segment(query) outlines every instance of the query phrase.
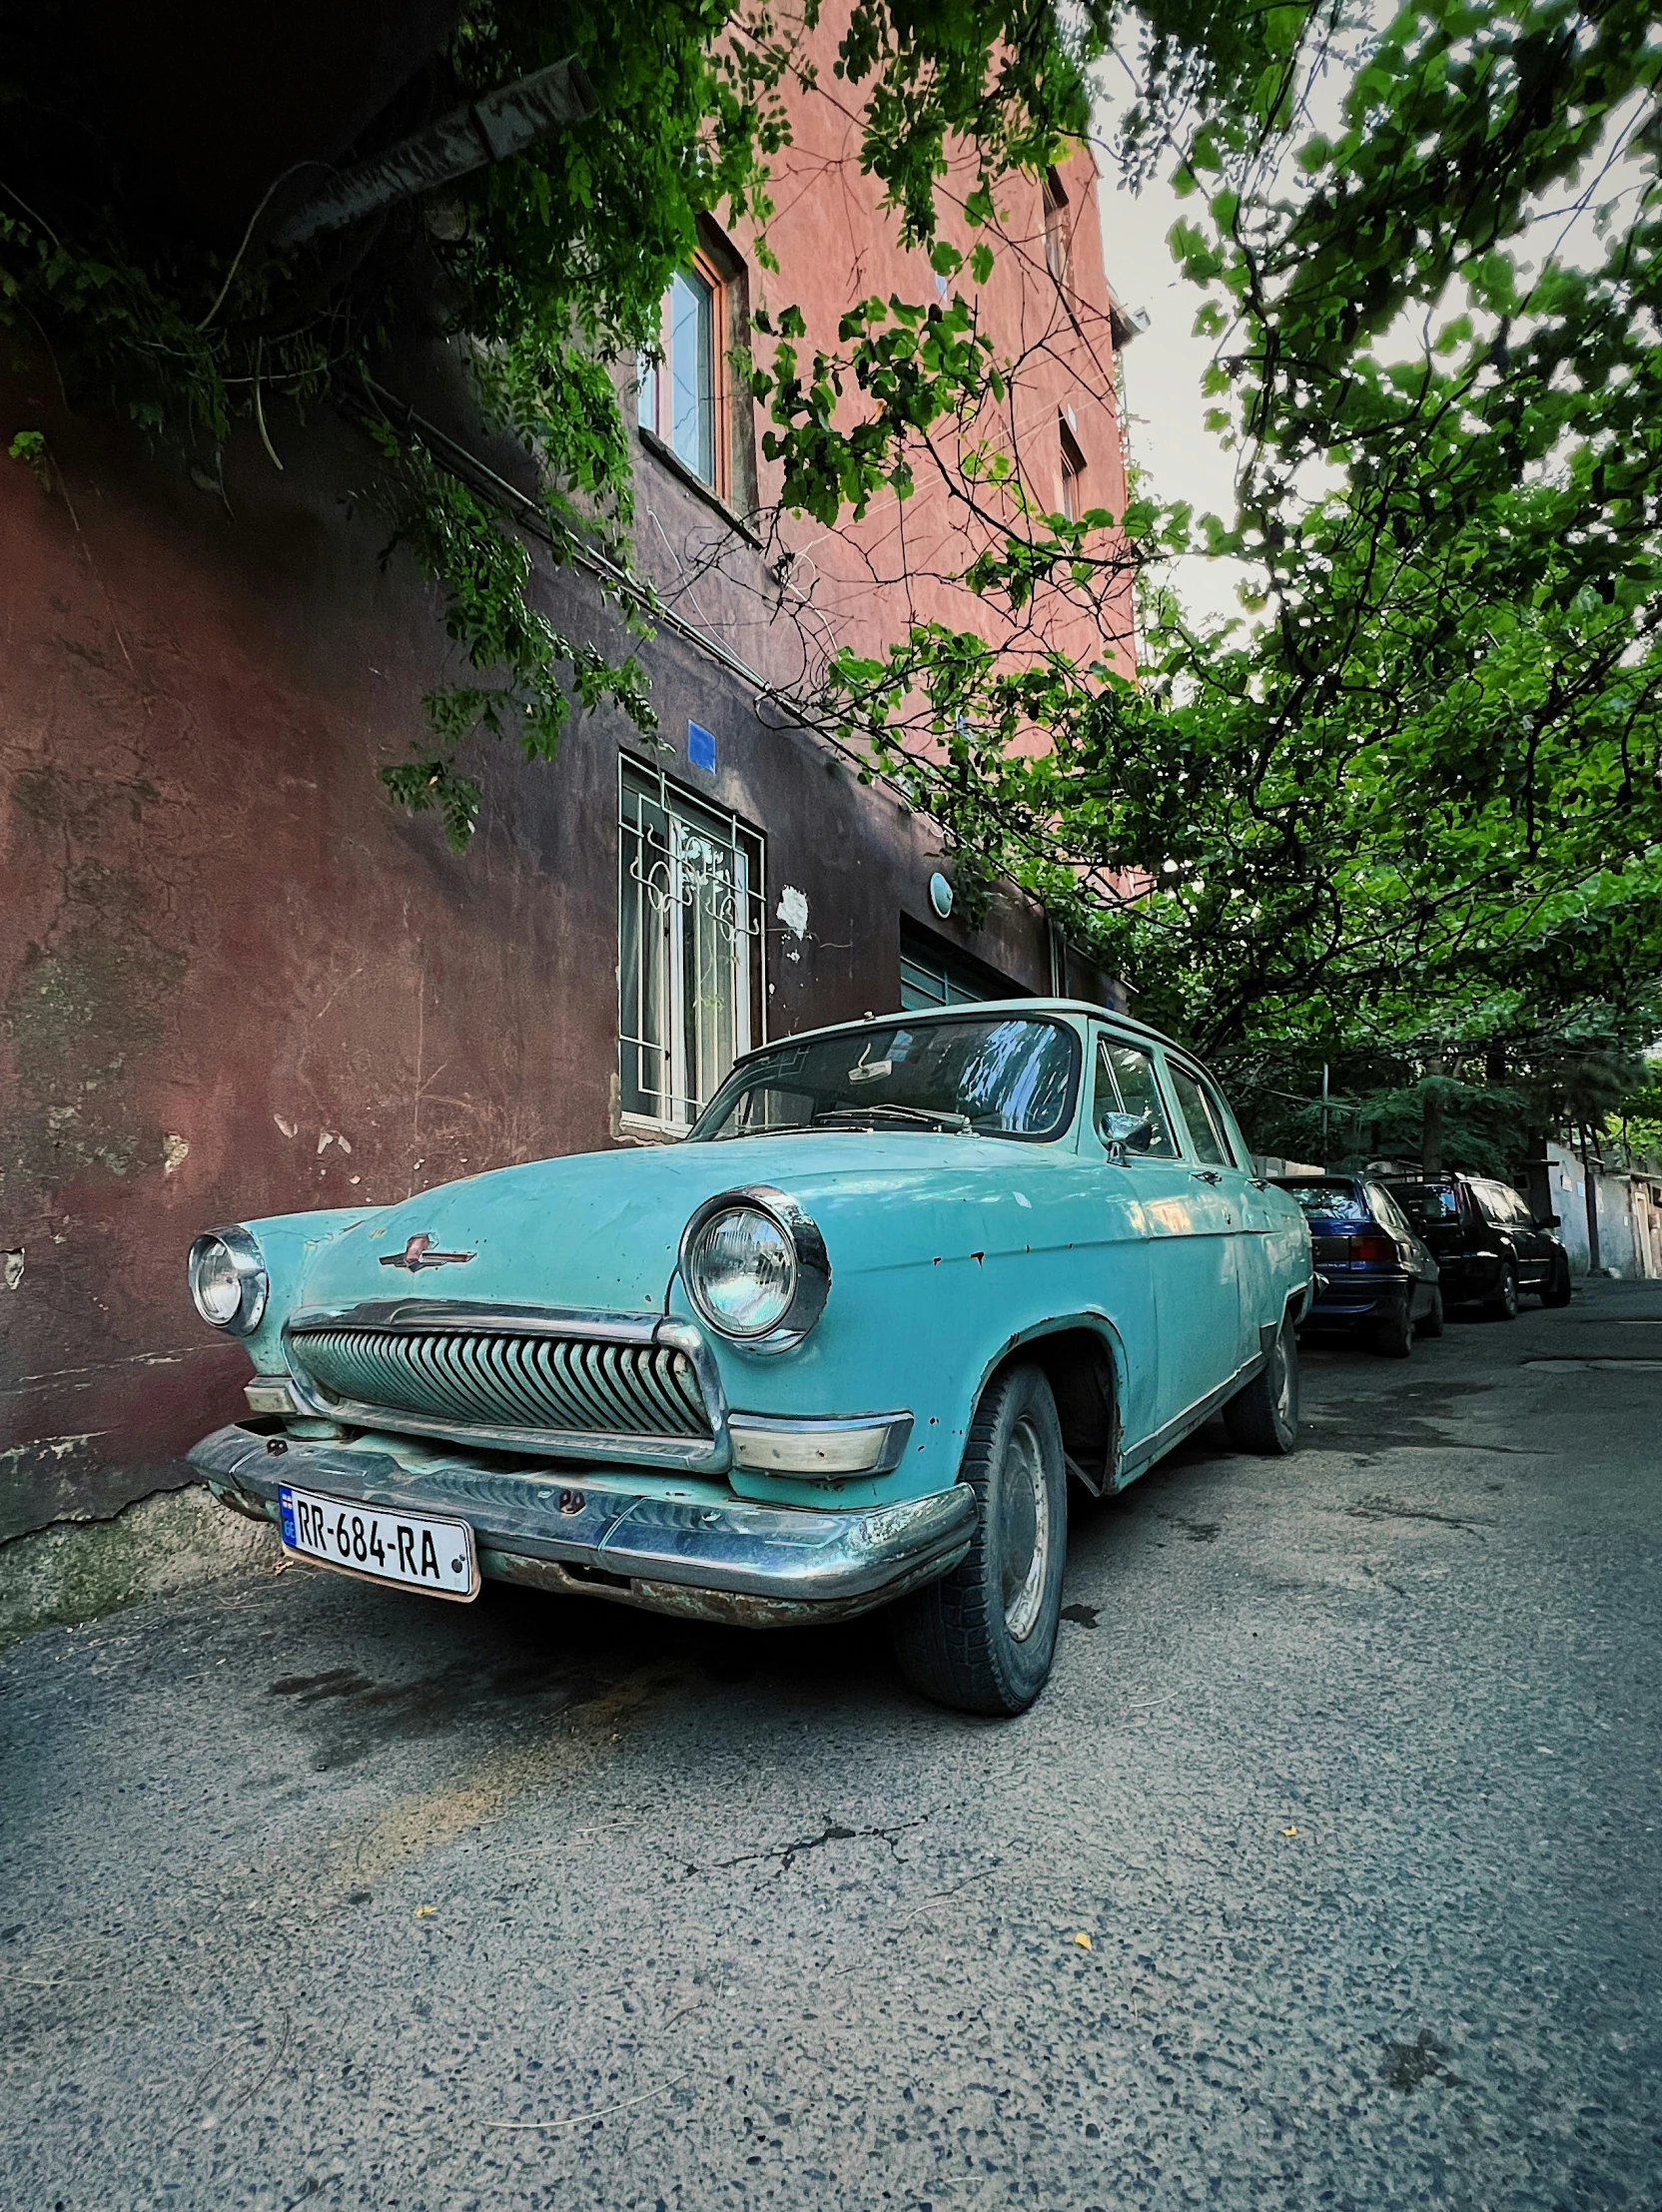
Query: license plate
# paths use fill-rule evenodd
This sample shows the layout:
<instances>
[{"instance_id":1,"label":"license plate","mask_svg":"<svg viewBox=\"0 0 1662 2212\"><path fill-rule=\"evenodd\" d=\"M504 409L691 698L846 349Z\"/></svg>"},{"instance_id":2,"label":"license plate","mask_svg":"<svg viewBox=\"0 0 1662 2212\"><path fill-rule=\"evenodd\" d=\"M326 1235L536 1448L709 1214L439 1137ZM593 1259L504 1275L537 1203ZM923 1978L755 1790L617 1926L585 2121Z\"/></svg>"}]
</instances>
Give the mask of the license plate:
<instances>
[{"instance_id":1,"label":"license plate","mask_svg":"<svg viewBox=\"0 0 1662 2212\"><path fill-rule=\"evenodd\" d=\"M465 1603L478 1596L479 1582L473 1533L469 1525L414 1516L285 1487L280 1488L280 1523L283 1548L293 1556L318 1562L345 1573Z\"/></svg>"}]
</instances>

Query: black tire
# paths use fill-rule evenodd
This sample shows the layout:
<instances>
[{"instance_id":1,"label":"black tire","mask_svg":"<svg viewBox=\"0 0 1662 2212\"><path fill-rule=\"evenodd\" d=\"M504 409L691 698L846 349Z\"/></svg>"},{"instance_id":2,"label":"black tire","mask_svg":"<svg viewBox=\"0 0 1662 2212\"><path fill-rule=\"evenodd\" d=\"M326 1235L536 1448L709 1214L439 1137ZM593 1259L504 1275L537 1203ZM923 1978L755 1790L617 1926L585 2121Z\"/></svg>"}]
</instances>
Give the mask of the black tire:
<instances>
[{"instance_id":1,"label":"black tire","mask_svg":"<svg viewBox=\"0 0 1662 2212\"><path fill-rule=\"evenodd\" d=\"M1503 1266L1498 1287L1485 1302L1485 1309L1493 1318L1509 1321L1515 1319L1519 1310L1517 1272L1514 1264L1508 1260Z\"/></svg>"},{"instance_id":2,"label":"black tire","mask_svg":"<svg viewBox=\"0 0 1662 2212\"><path fill-rule=\"evenodd\" d=\"M899 1601L892 1610L894 1645L900 1668L913 1689L942 1706L979 1716L1012 1717L1026 1710L1041 1693L1051 1673L1059 1624L1067 1534L1066 1460L1054 1398L1044 1371L1026 1362L1006 1369L989 1384L975 1415L959 1478L976 1492L979 1510L974 1539L964 1560L948 1576Z\"/></svg>"},{"instance_id":3,"label":"black tire","mask_svg":"<svg viewBox=\"0 0 1662 2212\"><path fill-rule=\"evenodd\" d=\"M1444 1312L1441 1288L1434 1288L1432 1292L1432 1305L1416 1325L1416 1333L1423 1338L1438 1338L1444 1333Z\"/></svg>"},{"instance_id":4,"label":"black tire","mask_svg":"<svg viewBox=\"0 0 1662 2212\"><path fill-rule=\"evenodd\" d=\"M1567 1259L1560 1255L1556 1261L1546 1283L1540 1294L1543 1307L1564 1307L1572 1301L1572 1287Z\"/></svg>"},{"instance_id":5,"label":"black tire","mask_svg":"<svg viewBox=\"0 0 1662 2212\"><path fill-rule=\"evenodd\" d=\"M1291 1321L1283 1321L1266 1365L1250 1383L1224 1407L1224 1418L1232 1443L1240 1450L1270 1456L1287 1455L1295 1448L1299 1397L1297 1342Z\"/></svg>"},{"instance_id":6,"label":"black tire","mask_svg":"<svg viewBox=\"0 0 1662 2212\"><path fill-rule=\"evenodd\" d=\"M1399 1310L1378 1326L1374 1337L1375 1348L1380 1356L1405 1359L1410 1356L1413 1348L1415 1331L1410 1318L1411 1293L1405 1292Z\"/></svg>"}]
</instances>

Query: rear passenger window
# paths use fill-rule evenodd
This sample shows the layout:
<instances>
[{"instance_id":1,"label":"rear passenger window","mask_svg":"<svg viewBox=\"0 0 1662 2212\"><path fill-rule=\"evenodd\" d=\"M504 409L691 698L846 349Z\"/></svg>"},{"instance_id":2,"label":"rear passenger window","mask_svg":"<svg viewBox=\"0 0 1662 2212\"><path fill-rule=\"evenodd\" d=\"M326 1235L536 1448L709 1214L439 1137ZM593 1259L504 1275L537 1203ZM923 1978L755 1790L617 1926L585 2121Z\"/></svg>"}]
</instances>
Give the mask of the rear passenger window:
<instances>
[{"instance_id":1,"label":"rear passenger window","mask_svg":"<svg viewBox=\"0 0 1662 2212\"><path fill-rule=\"evenodd\" d=\"M1188 1128L1196 1156L1206 1163L1229 1166L1234 1163L1228 1142L1212 1111L1200 1080L1180 1066L1169 1063L1183 1117Z\"/></svg>"},{"instance_id":2,"label":"rear passenger window","mask_svg":"<svg viewBox=\"0 0 1662 2212\"><path fill-rule=\"evenodd\" d=\"M1510 1200L1514 1197L1513 1193L1491 1182L1484 1181L1472 1184L1482 1215L1489 1224L1497 1227L1512 1225L1513 1217Z\"/></svg>"},{"instance_id":3,"label":"rear passenger window","mask_svg":"<svg viewBox=\"0 0 1662 2212\"><path fill-rule=\"evenodd\" d=\"M1370 1183L1363 1186L1374 1218L1395 1234L1412 1236L1414 1232L1410 1224L1390 1196L1380 1185Z\"/></svg>"},{"instance_id":4,"label":"rear passenger window","mask_svg":"<svg viewBox=\"0 0 1662 2212\"><path fill-rule=\"evenodd\" d=\"M1104 1113L1119 1111L1148 1116L1152 1132L1150 1144L1127 1154L1132 1160L1139 1156L1174 1157L1178 1153L1151 1058L1140 1049L1102 1036L1099 1041L1095 1111L1099 1131Z\"/></svg>"}]
</instances>

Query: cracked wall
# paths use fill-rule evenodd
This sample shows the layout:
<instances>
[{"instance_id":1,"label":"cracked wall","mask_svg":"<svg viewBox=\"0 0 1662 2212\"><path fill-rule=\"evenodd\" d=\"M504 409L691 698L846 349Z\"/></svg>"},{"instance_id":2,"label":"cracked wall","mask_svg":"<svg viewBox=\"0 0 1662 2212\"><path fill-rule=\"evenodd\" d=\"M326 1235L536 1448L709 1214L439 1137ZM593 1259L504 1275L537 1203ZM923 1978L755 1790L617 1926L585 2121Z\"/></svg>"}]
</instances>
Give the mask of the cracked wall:
<instances>
[{"instance_id":1,"label":"cracked wall","mask_svg":"<svg viewBox=\"0 0 1662 2212\"><path fill-rule=\"evenodd\" d=\"M223 499L141 456L124 432L64 413L47 369L0 384L0 451L20 427L48 432L52 485L0 459L0 825L6 884L0 942L0 1541L59 1520L107 1519L136 1498L189 1481L182 1451L242 1408L245 1355L198 1323L184 1286L184 1256L201 1227L318 1205L377 1204L481 1168L610 1143L616 1070L617 759L630 737L613 717L578 718L551 768L491 752L479 835L463 857L447 852L436 819L395 813L375 777L421 735L420 695L451 671L433 594L399 562L382 571L378 530L343 503L373 465L358 434L329 416L272 424L288 464L280 476L251 438L226 450ZM665 634L647 654L674 775L762 829L780 914L769 916L765 975L772 1035L896 1003L900 914L927 920L926 885L941 856L937 833L797 730L761 726L750 691L684 640ZM1049 988L1049 944L1033 912L1012 904L974 941L982 957L1034 990ZM561 625L613 642L574 570L539 586ZM688 719L717 734L719 765L706 775L684 753Z\"/></svg>"}]
</instances>

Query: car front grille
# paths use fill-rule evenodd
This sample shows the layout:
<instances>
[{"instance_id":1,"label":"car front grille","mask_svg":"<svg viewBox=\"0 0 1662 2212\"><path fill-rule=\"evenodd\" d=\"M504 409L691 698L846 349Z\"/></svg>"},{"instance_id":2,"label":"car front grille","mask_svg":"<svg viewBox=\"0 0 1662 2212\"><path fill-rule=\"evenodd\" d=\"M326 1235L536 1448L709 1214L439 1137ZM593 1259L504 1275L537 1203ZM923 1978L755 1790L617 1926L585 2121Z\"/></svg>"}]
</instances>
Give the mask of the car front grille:
<instances>
[{"instance_id":1,"label":"car front grille","mask_svg":"<svg viewBox=\"0 0 1662 2212\"><path fill-rule=\"evenodd\" d=\"M376 1410L461 1431L552 1431L567 1434L708 1441L714 1431L693 1363L681 1348L528 1331L436 1328L423 1330L335 1325L298 1329L291 1337L291 1357L318 1394L342 1409Z\"/></svg>"}]
</instances>

